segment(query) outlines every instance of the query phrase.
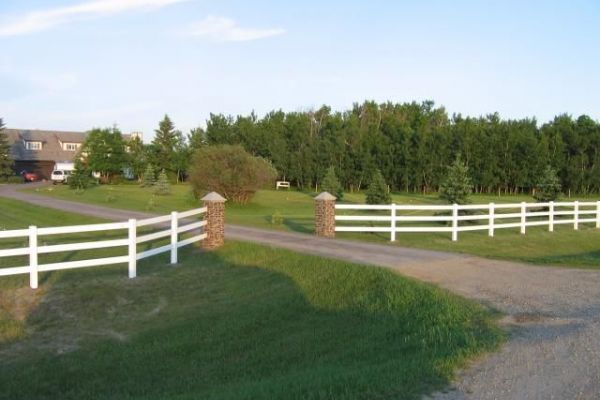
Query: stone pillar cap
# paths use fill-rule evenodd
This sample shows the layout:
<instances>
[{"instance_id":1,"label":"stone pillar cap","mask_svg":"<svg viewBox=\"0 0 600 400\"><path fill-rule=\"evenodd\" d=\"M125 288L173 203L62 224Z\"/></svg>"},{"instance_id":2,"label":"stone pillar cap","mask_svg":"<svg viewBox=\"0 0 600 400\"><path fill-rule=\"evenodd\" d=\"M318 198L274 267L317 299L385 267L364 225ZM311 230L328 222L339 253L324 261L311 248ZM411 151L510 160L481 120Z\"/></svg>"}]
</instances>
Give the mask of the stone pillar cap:
<instances>
[{"instance_id":1,"label":"stone pillar cap","mask_svg":"<svg viewBox=\"0 0 600 400\"><path fill-rule=\"evenodd\" d=\"M319 201L332 201L336 200L336 197L325 191L325 192L320 193L319 195L314 198L314 200Z\"/></svg>"},{"instance_id":2,"label":"stone pillar cap","mask_svg":"<svg viewBox=\"0 0 600 400\"><path fill-rule=\"evenodd\" d=\"M208 194L201 199L203 201L223 202L227 201L226 199L219 194L215 192L212 192Z\"/></svg>"}]
</instances>

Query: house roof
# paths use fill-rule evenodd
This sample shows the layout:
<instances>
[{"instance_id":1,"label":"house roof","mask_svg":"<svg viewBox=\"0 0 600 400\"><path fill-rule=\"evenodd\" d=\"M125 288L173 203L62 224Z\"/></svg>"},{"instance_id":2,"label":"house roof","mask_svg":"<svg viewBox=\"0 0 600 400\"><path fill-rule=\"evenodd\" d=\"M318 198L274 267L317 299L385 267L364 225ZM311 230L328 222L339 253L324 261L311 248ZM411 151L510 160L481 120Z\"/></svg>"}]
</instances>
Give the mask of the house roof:
<instances>
[{"instance_id":1,"label":"house roof","mask_svg":"<svg viewBox=\"0 0 600 400\"><path fill-rule=\"evenodd\" d=\"M56 162L67 161L73 161L77 153L76 151L67 151L63 149L62 143L78 143L83 144L87 136L86 132L60 131L17 129L4 129L11 147L11 154L14 160L23 161L52 161ZM37 141L42 142L42 150L27 150L24 143L28 141ZM126 141L130 135L123 135Z\"/></svg>"}]
</instances>

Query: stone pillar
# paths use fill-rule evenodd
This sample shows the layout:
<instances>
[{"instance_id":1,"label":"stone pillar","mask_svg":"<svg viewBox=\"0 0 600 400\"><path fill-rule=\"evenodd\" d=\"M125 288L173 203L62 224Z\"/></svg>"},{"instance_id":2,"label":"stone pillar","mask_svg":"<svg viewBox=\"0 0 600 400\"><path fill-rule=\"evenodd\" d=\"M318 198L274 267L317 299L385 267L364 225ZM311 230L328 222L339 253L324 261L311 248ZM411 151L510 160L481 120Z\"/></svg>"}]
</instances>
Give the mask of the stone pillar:
<instances>
[{"instance_id":1,"label":"stone pillar","mask_svg":"<svg viewBox=\"0 0 600 400\"><path fill-rule=\"evenodd\" d=\"M224 204L226 200L222 196L215 192L211 192L202 198L207 211L205 214L205 220L207 223L205 227L205 232L207 236L202 242L202 247L207 250L211 250L221 247L224 243L225 218L224 213L225 209Z\"/></svg>"},{"instance_id":2,"label":"stone pillar","mask_svg":"<svg viewBox=\"0 0 600 400\"><path fill-rule=\"evenodd\" d=\"M335 237L335 205L336 197L327 192L323 192L315 197L315 234L318 236L331 238Z\"/></svg>"}]
</instances>

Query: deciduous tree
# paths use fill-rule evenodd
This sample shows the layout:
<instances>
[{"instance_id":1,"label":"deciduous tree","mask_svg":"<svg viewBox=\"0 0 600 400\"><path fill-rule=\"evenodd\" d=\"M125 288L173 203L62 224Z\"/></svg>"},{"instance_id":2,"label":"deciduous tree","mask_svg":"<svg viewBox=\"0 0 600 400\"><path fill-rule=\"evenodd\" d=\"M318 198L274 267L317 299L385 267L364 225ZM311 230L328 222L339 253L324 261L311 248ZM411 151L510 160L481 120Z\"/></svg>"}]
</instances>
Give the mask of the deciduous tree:
<instances>
[{"instance_id":1,"label":"deciduous tree","mask_svg":"<svg viewBox=\"0 0 600 400\"><path fill-rule=\"evenodd\" d=\"M90 171L96 172L100 174L101 181L106 182L110 182L113 177L121 174L123 169L127 166L127 157L124 143L121 132L116 127L103 129L96 128L89 131L80 153L84 160L84 163Z\"/></svg>"}]
</instances>

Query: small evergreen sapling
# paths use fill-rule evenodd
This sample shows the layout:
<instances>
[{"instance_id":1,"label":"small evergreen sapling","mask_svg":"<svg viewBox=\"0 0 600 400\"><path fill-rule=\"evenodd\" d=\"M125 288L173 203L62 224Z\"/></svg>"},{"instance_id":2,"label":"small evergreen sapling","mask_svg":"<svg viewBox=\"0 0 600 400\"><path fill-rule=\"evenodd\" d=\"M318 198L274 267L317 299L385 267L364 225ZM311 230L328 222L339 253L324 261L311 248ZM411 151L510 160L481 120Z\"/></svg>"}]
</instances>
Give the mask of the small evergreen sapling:
<instances>
[{"instance_id":1,"label":"small evergreen sapling","mask_svg":"<svg viewBox=\"0 0 600 400\"><path fill-rule=\"evenodd\" d=\"M555 170L548 166L541 177L539 182L536 187L534 198L539 202L547 202L554 201L558 199L561 193L561 186L560 181Z\"/></svg>"},{"instance_id":2,"label":"small evergreen sapling","mask_svg":"<svg viewBox=\"0 0 600 400\"><path fill-rule=\"evenodd\" d=\"M391 204L391 197L387 189L387 185L380 171L376 170L373 174L367 192L366 196L366 200L367 204Z\"/></svg>"},{"instance_id":3,"label":"small evergreen sapling","mask_svg":"<svg viewBox=\"0 0 600 400\"><path fill-rule=\"evenodd\" d=\"M469 202L468 198L472 191L473 187L469 176L468 167L461 161L460 154L448 169L448 173L440 188L440 198L451 204L465 204Z\"/></svg>"},{"instance_id":4,"label":"small evergreen sapling","mask_svg":"<svg viewBox=\"0 0 600 400\"><path fill-rule=\"evenodd\" d=\"M279 211L276 211L271 217L271 224L274 225L282 225L284 220L283 216L282 215Z\"/></svg>"},{"instance_id":5,"label":"small evergreen sapling","mask_svg":"<svg viewBox=\"0 0 600 400\"><path fill-rule=\"evenodd\" d=\"M338 201L343 199L343 189L336 175L335 170L333 166L329 167L323 180L321 186L323 190L328 192L336 197Z\"/></svg>"},{"instance_id":6,"label":"small evergreen sapling","mask_svg":"<svg viewBox=\"0 0 600 400\"><path fill-rule=\"evenodd\" d=\"M79 158L75 162L75 168L68 180L69 188L79 191L83 191L89 187L94 184L94 178L92 177L90 172L81 161Z\"/></svg>"},{"instance_id":7,"label":"small evergreen sapling","mask_svg":"<svg viewBox=\"0 0 600 400\"><path fill-rule=\"evenodd\" d=\"M165 171L166 170L162 170L154 187L154 194L159 195L169 195L171 192L170 181L169 183L168 177Z\"/></svg>"},{"instance_id":8,"label":"small evergreen sapling","mask_svg":"<svg viewBox=\"0 0 600 400\"><path fill-rule=\"evenodd\" d=\"M156 181L155 173L154 169L151 164L148 164L146 168L142 177L141 187L151 187L155 185Z\"/></svg>"},{"instance_id":9,"label":"small evergreen sapling","mask_svg":"<svg viewBox=\"0 0 600 400\"><path fill-rule=\"evenodd\" d=\"M148 201L145 206L145 210L148 211L152 211L156 208L157 204L154 194Z\"/></svg>"}]
</instances>

